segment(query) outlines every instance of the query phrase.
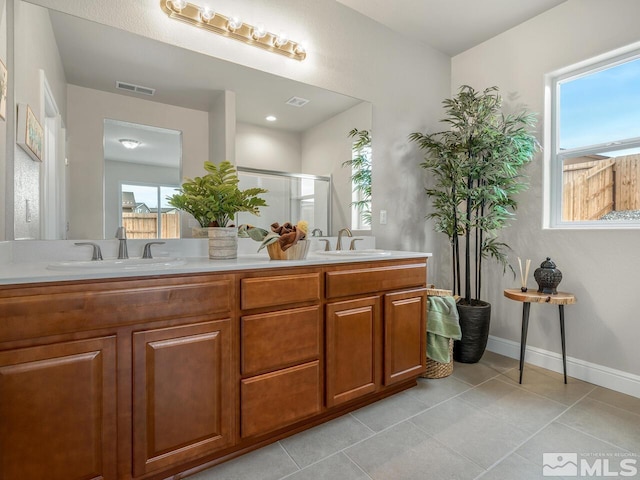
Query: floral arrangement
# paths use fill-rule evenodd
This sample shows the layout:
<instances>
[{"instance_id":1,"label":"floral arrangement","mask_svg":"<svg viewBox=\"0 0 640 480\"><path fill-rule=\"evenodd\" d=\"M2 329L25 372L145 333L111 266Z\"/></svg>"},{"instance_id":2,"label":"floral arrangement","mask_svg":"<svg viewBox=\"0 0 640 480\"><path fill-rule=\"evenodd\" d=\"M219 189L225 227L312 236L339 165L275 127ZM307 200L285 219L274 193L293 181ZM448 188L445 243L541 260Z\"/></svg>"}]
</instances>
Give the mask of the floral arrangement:
<instances>
[{"instance_id":1,"label":"floral arrangement","mask_svg":"<svg viewBox=\"0 0 640 480\"><path fill-rule=\"evenodd\" d=\"M306 238L308 231L308 221L301 220L294 225L289 222L280 225L277 221L271 225L271 232L258 227L246 224L239 227L239 237L248 237L261 242L258 252L269 245L278 242L282 252L297 244L297 242Z\"/></svg>"}]
</instances>

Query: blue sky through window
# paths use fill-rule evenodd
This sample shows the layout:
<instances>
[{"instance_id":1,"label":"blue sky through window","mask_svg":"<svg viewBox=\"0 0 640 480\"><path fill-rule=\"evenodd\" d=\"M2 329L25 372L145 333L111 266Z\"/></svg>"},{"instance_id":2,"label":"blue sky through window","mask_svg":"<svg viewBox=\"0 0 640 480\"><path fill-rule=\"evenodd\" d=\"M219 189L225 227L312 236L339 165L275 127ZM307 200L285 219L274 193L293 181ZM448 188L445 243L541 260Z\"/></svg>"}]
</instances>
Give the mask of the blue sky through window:
<instances>
[{"instance_id":1,"label":"blue sky through window","mask_svg":"<svg viewBox=\"0 0 640 480\"><path fill-rule=\"evenodd\" d=\"M567 149L605 143L629 138L640 137L640 58L560 84L560 112L559 116L560 136L560 149Z\"/></svg>"}]
</instances>

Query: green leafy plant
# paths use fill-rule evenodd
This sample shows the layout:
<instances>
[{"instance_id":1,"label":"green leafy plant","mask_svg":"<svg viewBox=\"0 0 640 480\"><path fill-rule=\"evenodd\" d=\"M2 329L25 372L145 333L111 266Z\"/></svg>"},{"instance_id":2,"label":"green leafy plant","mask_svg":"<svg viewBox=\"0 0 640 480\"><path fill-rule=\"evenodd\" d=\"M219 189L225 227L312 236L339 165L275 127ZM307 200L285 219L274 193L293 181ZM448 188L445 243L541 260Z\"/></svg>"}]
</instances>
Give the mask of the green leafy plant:
<instances>
[{"instance_id":1,"label":"green leafy plant","mask_svg":"<svg viewBox=\"0 0 640 480\"><path fill-rule=\"evenodd\" d=\"M353 191L359 193L359 200L351 202L351 205L356 207L362 217L362 220L365 225L371 225L371 136L369 130L359 130L355 128L348 133L349 138L357 138L352 148L355 153L353 158L342 163L342 167L350 167L352 171L351 180L353 187Z\"/></svg>"},{"instance_id":2,"label":"green leafy plant","mask_svg":"<svg viewBox=\"0 0 640 480\"><path fill-rule=\"evenodd\" d=\"M539 146L531 130L536 122L535 115L525 111L512 115L501 114L502 100L497 87L490 87L479 93L467 85L461 87L457 96L443 102L447 116L443 121L449 126L448 130L430 134L414 133L409 136L426 153L421 166L433 175L434 186L426 189L426 195L431 198L434 211L426 216L435 220L435 228L448 236L451 244L454 294L461 295L461 263L464 262L464 289L463 304L472 305L480 299L482 282L482 260L488 258L496 259L505 268L509 267L506 252L510 247L497 239L499 231L509 224L517 207L516 195L529 186L521 171L531 160ZM475 290L472 295L471 276L475 276ZM460 249L460 237L464 238L464 255Z\"/></svg>"},{"instance_id":3,"label":"green leafy plant","mask_svg":"<svg viewBox=\"0 0 640 480\"><path fill-rule=\"evenodd\" d=\"M268 191L259 187L242 190L238 189L239 179L235 167L228 161L224 161L217 165L209 161L204 161L204 168L208 173L202 177L186 178L180 189L180 193L168 197L169 204L192 215L202 227L226 227L234 218L237 212L248 212L259 216L259 207L267 206L266 201L258 196Z\"/></svg>"}]
</instances>

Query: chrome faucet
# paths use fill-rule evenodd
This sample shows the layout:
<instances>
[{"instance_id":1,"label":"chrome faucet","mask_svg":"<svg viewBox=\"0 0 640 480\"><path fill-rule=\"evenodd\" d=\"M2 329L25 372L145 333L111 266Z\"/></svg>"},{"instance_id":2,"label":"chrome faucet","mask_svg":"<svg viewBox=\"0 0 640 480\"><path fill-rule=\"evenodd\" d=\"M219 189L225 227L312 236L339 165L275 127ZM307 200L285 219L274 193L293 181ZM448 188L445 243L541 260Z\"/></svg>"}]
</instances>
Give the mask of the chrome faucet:
<instances>
[{"instance_id":1,"label":"chrome faucet","mask_svg":"<svg viewBox=\"0 0 640 480\"><path fill-rule=\"evenodd\" d=\"M314 237L318 236L321 237L323 236L323 234L322 230L318 228L314 228L312 231L311 236ZM316 235L317 234L319 235Z\"/></svg>"},{"instance_id":2,"label":"chrome faucet","mask_svg":"<svg viewBox=\"0 0 640 480\"><path fill-rule=\"evenodd\" d=\"M348 228L344 228L340 230L339 229L337 241L336 250L342 250L342 236L345 232L348 237L352 237L353 236L351 230Z\"/></svg>"},{"instance_id":3,"label":"chrome faucet","mask_svg":"<svg viewBox=\"0 0 640 480\"><path fill-rule=\"evenodd\" d=\"M142 257L144 259L150 259L152 258L151 247L153 245L162 245L166 243L162 241L153 241L145 244Z\"/></svg>"},{"instance_id":4,"label":"chrome faucet","mask_svg":"<svg viewBox=\"0 0 640 480\"><path fill-rule=\"evenodd\" d=\"M118 255L117 259L128 259L127 239L126 235L126 231L125 227L121 226L116 230L115 238L119 240Z\"/></svg>"},{"instance_id":5,"label":"chrome faucet","mask_svg":"<svg viewBox=\"0 0 640 480\"><path fill-rule=\"evenodd\" d=\"M93 250L92 252L92 256L91 260L94 261L103 260L103 259L100 247L98 244L91 242L76 242L75 245L78 246L92 246Z\"/></svg>"}]
</instances>

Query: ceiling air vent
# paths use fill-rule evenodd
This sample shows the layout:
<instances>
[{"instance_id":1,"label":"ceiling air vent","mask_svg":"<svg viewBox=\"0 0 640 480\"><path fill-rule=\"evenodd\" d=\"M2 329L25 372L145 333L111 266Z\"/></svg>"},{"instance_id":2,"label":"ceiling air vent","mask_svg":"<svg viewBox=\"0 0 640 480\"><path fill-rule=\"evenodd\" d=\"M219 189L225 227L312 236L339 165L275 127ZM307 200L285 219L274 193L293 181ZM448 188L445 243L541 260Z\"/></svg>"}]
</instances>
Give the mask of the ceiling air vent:
<instances>
[{"instance_id":1,"label":"ceiling air vent","mask_svg":"<svg viewBox=\"0 0 640 480\"><path fill-rule=\"evenodd\" d=\"M309 102L309 100L299 97L294 96L287 100L286 104L296 107L301 107L305 105Z\"/></svg>"},{"instance_id":2,"label":"ceiling air vent","mask_svg":"<svg viewBox=\"0 0 640 480\"><path fill-rule=\"evenodd\" d=\"M116 81L116 89L120 89L134 93L137 93L151 96L155 94L155 89L148 87L141 86L128 83L120 81Z\"/></svg>"}]
</instances>

